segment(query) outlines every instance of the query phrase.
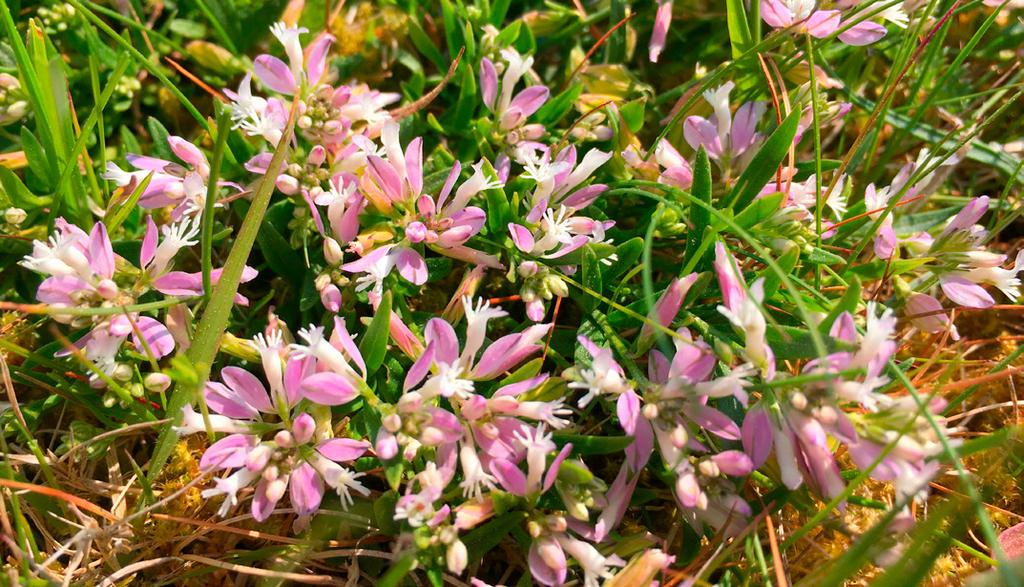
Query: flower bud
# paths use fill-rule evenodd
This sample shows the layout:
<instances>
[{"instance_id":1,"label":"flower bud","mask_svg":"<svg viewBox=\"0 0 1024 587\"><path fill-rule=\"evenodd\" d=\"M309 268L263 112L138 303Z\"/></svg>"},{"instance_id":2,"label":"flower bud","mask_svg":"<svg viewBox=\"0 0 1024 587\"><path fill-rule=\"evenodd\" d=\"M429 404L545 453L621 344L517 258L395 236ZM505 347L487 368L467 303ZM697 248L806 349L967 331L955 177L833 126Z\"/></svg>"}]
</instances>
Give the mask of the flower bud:
<instances>
[{"instance_id":1,"label":"flower bud","mask_svg":"<svg viewBox=\"0 0 1024 587\"><path fill-rule=\"evenodd\" d=\"M111 374L112 378L118 381L127 381L131 379L133 375L133 371L131 367L123 362L116 365Z\"/></svg>"},{"instance_id":2,"label":"flower bud","mask_svg":"<svg viewBox=\"0 0 1024 587\"><path fill-rule=\"evenodd\" d=\"M448 546L446 553L446 564L449 571L459 576L465 569L468 563L468 551L464 543L459 540L456 540Z\"/></svg>"},{"instance_id":3,"label":"flower bud","mask_svg":"<svg viewBox=\"0 0 1024 587\"><path fill-rule=\"evenodd\" d=\"M524 261L519 265L518 270L519 275L525 278L527 278L537 274L539 270L538 264L534 261Z\"/></svg>"},{"instance_id":4,"label":"flower bud","mask_svg":"<svg viewBox=\"0 0 1024 587\"><path fill-rule=\"evenodd\" d=\"M147 375L144 380L144 385L147 390L151 392L158 393L165 391L170 387L171 379L168 375L160 372L154 372Z\"/></svg>"},{"instance_id":5,"label":"flower bud","mask_svg":"<svg viewBox=\"0 0 1024 587\"><path fill-rule=\"evenodd\" d=\"M642 409L642 413L645 419L650 420L654 420L658 418L659 414L659 410L656 404L652 403L646 403Z\"/></svg>"},{"instance_id":6,"label":"flower bud","mask_svg":"<svg viewBox=\"0 0 1024 587\"><path fill-rule=\"evenodd\" d=\"M326 261L332 265L336 265L342 262L344 253L342 248L338 241L330 237L326 237L323 244L323 250Z\"/></svg>"},{"instance_id":7,"label":"flower bud","mask_svg":"<svg viewBox=\"0 0 1024 587\"><path fill-rule=\"evenodd\" d=\"M405 233L408 240L413 243L419 243L423 241L427 238L427 227L422 222L416 221L406 225Z\"/></svg>"},{"instance_id":8,"label":"flower bud","mask_svg":"<svg viewBox=\"0 0 1024 587\"><path fill-rule=\"evenodd\" d=\"M292 432L294 440L297 444L305 444L312 439L316 426L316 424L312 417L308 414L303 413L296 418L292 425Z\"/></svg>"},{"instance_id":9,"label":"flower bud","mask_svg":"<svg viewBox=\"0 0 1024 587\"><path fill-rule=\"evenodd\" d=\"M802 410L806 409L808 402L807 398L803 393L799 392L795 392L790 396L790 401L794 408L798 410Z\"/></svg>"},{"instance_id":10,"label":"flower bud","mask_svg":"<svg viewBox=\"0 0 1024 587\"><path fill-rule=\"evenodd\" d=\"M5 222L13 226L19 226L27 217L26 211L20 208L14 207L4 210L4 218Z\"/></svg>"},{"instance_id":11,"label":"flower bud","mask_svg":"<svg viewBox=\"0 0 1024 587\"><path fill-rule=\"evenodd\" d=\"M112 299L118 295L118 288L115 282L110 279L103 279L96 285L97 292L105 299Z\"/></svg>"},{"instance_id":12,"label":"flower bud","mask_svg":"<svg viewBox=\"0 0 1024 587\"><path fill-rule=\"evenodd\" d=\"M256 472L264 470L273 454L273 449L268 445L264 444L260 444L250 451L246 457L245 466L249 471Z\"/></svg>"},{"instance_id":13,"label":"flower bud","mask_svg":"<svg viewBox=\"0 0 1024 587\"><path fill-rule=\"evenodd\" d=\"M569 293L568 287L564 280L556 275L552 274L545 280L545 284L553 294L559 297L567 297Z\"/></svg>"},{"instance_id":14,"label":"flower bud","mask_svg":"<svg viewBox=\"0 0 1024 587\"><path fill-rule=\"evenodd\" d=\"M706 459L699 462L698 469L700 470L701 474L707 477L718 477L720 474L720 469L714 461L709 459Z\"/></svg>"},{"instance_id":15,"label":"flower bud","mask_svg":"<svg viewBox=\"0 0 1024 587\"><path fill-rule=\"evenodd\" d=\"M394 433L398 432L401 428L402 424L402 418L397 414L389 414L382 419L382 427L389 432Z\"/></svg>"},{"instance_id":16,"label":"flower bud","mask_svg":"<svg viewBox=\"0 0 1024 587\"><path fill-rule=\"evenodd\" d=\"M269 482L266 487L266 496L269 501L274 502L279 501L283 496L287 488L288 479L286 477L279 477Z\"/></svg>"},{"instance_id":17,"label":"flower bud","mask_svg":"<svg viewBox=\"0 0 1024 587\"><path fill-rule=\"evenodd\" d=\"M685 426L681 425L677 425L670 433L670 439L673 446L678 449L685 447L688 441L688 435ZM654 404L648 404L645 408L645 412L647 407Z\"/></svg>"},{"instance_id":18,"label":"flower bud","mask_svg":"<svg viewBox=\"0 0 1024 587\"><path fill-rule=\"evenodd\" d=\"M274 441L279 447L284 448L289 448L295 444L295 439L292 434L292 433L286 430L281 430L274 436Z\"/></svg>"}]
</instances>

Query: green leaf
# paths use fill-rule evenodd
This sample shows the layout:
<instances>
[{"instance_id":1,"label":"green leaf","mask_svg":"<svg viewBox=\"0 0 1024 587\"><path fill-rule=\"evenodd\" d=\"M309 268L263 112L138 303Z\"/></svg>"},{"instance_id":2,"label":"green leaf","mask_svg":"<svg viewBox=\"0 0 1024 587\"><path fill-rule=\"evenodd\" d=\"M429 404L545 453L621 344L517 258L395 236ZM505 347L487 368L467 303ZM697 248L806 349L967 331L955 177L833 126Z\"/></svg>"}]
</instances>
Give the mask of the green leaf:
<instances>
[{"instance_id":1,"label":"green leaf","mask_svg":"<svg viewBox=\"0 0 1024 587\"><path fill-rule=\"evenodd\" d=\"M848 286L842 298L839 300L821 323L821 330L824 332L830 331L832 325L842 312L848 312L855 314L860 301L862 288L860 279L853 275L848 282Z\"/></svg>"},{"instance_id":2,"label":"green leaf","mask_svg":"<svg viewBox=\"0 0 1024 587\"><path fill-rule=\"evenodd\" d=\"M794 246L790 248L777 258L776 261L784 273L791 274L799 259L800 251L799 247ZM765 299L769 299L777 292L781 284L781 280L778 274L767 267L763 274L765 279L764 286Z\"/></svg>"},{"instance_id":3,"label":"green leaf","mask_svg":"<svg viewBox=\"0 0 1024 587\"><path fill-rule=\"evenodd\" d=\"M693 179L691 187L691 193L693 197L709 205L712 203L712 174L709 159L703 145L698 150L693 168ZM687 234L685 261L682 266L691 265L690 260L699 250L706 231L711 222L711 214L709 210L699 205L691 205L690 210L690 216L693 226ZM699 262L691 264L695 267L699 266Z\"/></svg>"},{"instance_id":4,"label":"green leaf","mask_svg":"<svg viewBox=\"0 0 1024 587\"><path fill-rule=\"evenodd\" d=\"M846 259L818 247L813 247L805 258L808 263L820 265L840 266L846 263Z\"/></svg>"},{"instance_id":5,"label":"green leaf","mask_svg":"<svg viewBox=\"0 0 1024 587\"><path fill-rule=\"evenodd\" d=\"M640 237L634 237L624 242L617 247L615 253L618 259L612 266L607 268L604 276L606 282L611 283L615 282L621 275L634 268L636 262L640 257L643 251L644 245L644 240Z\"/></svg>"},{"instance_id":6,"label":"green leaf","mask_svg":"<svg viewBox=\"0 0 1024 587\"><path fill-rule=\"evenodd\" d=\"M732 191L730 199L730 206L733 210L742 211L752 202L764 187L772 180L792 145L798 126L801 113L801 109L794 109L773 132L754 156L750 163L741 175Z\"/></svg>"},{"instance_id":7,"label":"green leaf","mask_svg":"<svg viewBox=\"0 0 1024 587\"><path fill-rule=\"evenodd\" d=\"M747 51L752 48L754 44L749 28L745 8L742 0L726 0L727 19L727 23L733 59L738 59Z\"/></svg>"},{"instance_id":8,"label":"green leaf","mask_svg":"<svg viewBox=\"0 0 1024 587\"><path fill-rule=\"evenodd\" d=\"M388 291L384 294L378 307L359 345L359 349L365 362L368 374L374 374L382 363L385 355L389 337L390 319L392 304L392 292Z\"/></svg>"},{"instance_id":9,"label":"green leaf","mask_svg":"<svg viewBox=\"0 0 1024 587\"><path fill-rule=\"evenodd\" d=\"M865 279L877 279L886 274L893 275L899 275L913 270L925 264L935 261L935 257L921 257L923 258L901 259L891 262L887 260L878 260L854 266L850 269L853 273Z\"/></svg>"},{"instance_id":10,"label":"green leaf","mask_svg":"<svg viewBox=\"0 0 1024 587\"><path fill-rule=\"evenodd\" d=\"M0 183L7 197L14 206L28 210L33 210L45 206L50 202L50 198L37 196L30 191L16 174L6 167L0 166Z\"/></svg>"},{"instance_id":11,"label":"green leaf","mask_svg":"<svg viewBox=\"0 0 1024 587\"><path fill-rule=\"evenodd\" d=\"M391 566L376 584L379 587L397 587L402 584L403 580L412 570L417 560L416 555L414 551L409 551L393 562Z\"/></svg>"},{"instance_id":12,"label":"green leaf","mask_svg":"<svg viewBox=\"0 0 1024 587\"><path fill-rule=\"evenodd\" d=\"M565 460L560 464L557 476L558 480L564 482L579 485L585 485L590 483L594 478L594 474L580 462L575 460Z\"/></svg>"},{"instance_id":13,"label":"green leaf","mask_svg":"<svg viewBox=\"0 0 1024 587\"><path fill-rule=\"evenodd\" d=\"M557 261L566 265L576 265L582 263L584 250L591 248L598 259L603 259L614 253L616 249L613 245L602 242L598 243L591 243L578 248L570 252L563 256L557 258Z\"/></svg>"},{"instance_id":14,"label":"green leaf","mask_svg":"<svg viewBox=\"0 0 1024 587\"><path fill-rule=\"evenodd\" d=\"M447 70L449 66L448 62L442 55L428 35L424 31L415 18L407 19L408 27L409 37L417 51L433 63L437 69L443 72Z\"/></svg>"},{"instance_id":15,"label":"green leaf","mask_svg":"<svg viewBox=\"0 0 1024 587\"><path fill-rule=\"evenodd\" d=\"M500 516L464 535L462 539L467 548L469 561L474 562L480 560L488 552L495 548L508 533L525 519L527 513L520 511L514 511Z\"/></svg>"},{"instance_id":16,"label":"green leaf","mask_svg":"<svg viewBox=\"0 0 1024 587\"><path fill-rule=\"evenodd\" d=\"M222 335L227 329L231 312L235 305L234 301L244 268L254 245L275 186L275 178L265 173L257 182L249 209L237 233L216 288L210 297L196 330L192 345L186 352L187 358L201 370L200 384L205 382L217 353ZM173 428L180 420L184 406L198 394L198 385L191 388L176 386L168 401L167 412L169 420L162 429L149 464L148 474L151 481L159 476L177 441L177 435ZM285 160L294 127L294 117L290 117L281 138L273 153L268 169L279 169Z\"/></svg>"},{"instance_id":17,"label":"green leaf","mask_svg":"<svg viewBox=\"0 0 1024 587\"><path fill-rule=\"evenodd\" d=\"M23 150L30 169L41 182L46 192L52 191L53 187L53 170L55 167L51 158L44 149L39 141L27 126L21 126L20 135Z\"/></svg>"},{"instance_id":18,"label":"green leaf","mask_svg":"<svg viewBox=\"0 0 1024 587\"><path fill-rule=\"evenodd\" d=\"M399 494L392 489L381 494L373 503L373 509L377 527L386 535L397 535L401 529L394 519L395 507L399 498Z\"/></svg>"},{"instance_id":19,"label":"green leaf","mask_svg":"<svg viewBox=\"0 0 1024 587\"><path fill-rule=\"evenodd\" d=\"M293 249L288 241L271 222L264 222L257 236L257 243L267 263L276 274L283 277L298 289L306 272L306 264L297 251Z\"/></svg>"},{"instance_id":20,"label":"green leaf","mask_svg":"<svg viewBox=\"0 0 1024 587\"><path fill-rule=\"evenodd\" d=\"M446 123L449 129L467 129L479 101L477 97L476 74L465 58L459 66L461 71L459 96L453 108L449 112Z\"/></svg>"},{"instance_id":21,"label":"green leaf","mask_svg":"<svg viewBox=\"0 0 1024 587\"><path fill-rule=\"evenodd\" d=\"M113 232L120 227L132 212L136 209L136 205L141 196L147 188L153 177L154 173L150 172L138 184L126 200L122 203L116 204L112 202L112 205L116 205L116 209L113 208L107 212L113 212L110 216L109 220L106 224L108 232Z\"/></svg>"},{"instance_id":22,"label":"green leaf","mask_svg":"<svg viewBox=\"0 0 1024 587\"><path fill-rule=\"evenodd\" d=\"M637 133L643 127L644 121L646 98L638 98L638 99L628 102L619 108L619 112L623 120L632 133Z\"/></svg>"},{"instance_id":23,"label":"green leaf","mask_svg":"<svg viewBox=\"0 0 1024 587\"><path fill-rule=\"evenodd\" d=\"M735 217L734 221L742 228L749 229L771 217L774 213L778 211L786 195L778 192L758 198Z\"/></svg>"},{"instance_id":24,"label":"green leaf","mask_svg":"<svg viewBox=\"0 0 1024 587\"><path fill-rule=\"evenodd\" d=\"M173 161L176 160L170 148L169 141L170 133L160 121L151 116L147 119L146 124L152 138L153 143L151 147L153 155L164 159Z\"/></svg>"},{"instance_id":25,"label":"green leaf","mask_svg":"<svg viewBox=\"0 0 1024 587\"><path fill-rule=\"evenodd\" d=\"M602 292L602 279L600 263L594 251L591 247L582 247L583 251L582 276L581 275L582 284L594 291L599 293ZM591 312L596 308L598 300L584 291L578 292L579 300L584 311Z\"/></svg>"},{"instance_id":26,"label":"green leaf","mask_svg":"<svg viewBox=\"0 0 1024 587\"><path fill-rule=\"evenodd\" d=\"M465 46L461 29L451 0L440 0L440 4L445 36L450 59L454 60L459 53L459 49Z\"/></svg>"},{"instance_id":27,"label":"green leaf","mask_svg":"<svg viewBox=\"0 0 1024 587\"><path fill-rule=\"evenodd\" d=\"M629 436L597 436L562 433L554 433L553 438L555 443L561 447L568 443L572 443L573 447L572 452L579 455L588 455L611 454L621 451L632 444L633 438Z\"/></svg>"},{"instance_id":28,"label":"green leaf","mask_svg":"<svg viewBox=\"0 0 1024 587\"><path fill-rule=\"evenodd\" d=\"M549 100L535 113L534 118L537 122L546 126L551 126L557 123L570 112L575 102L579 97L583 88L582 84L577 83Z\"/></svg>"},{"instance_id":29,"label":"green leaf","mask_svg":"<svg viewBox=\"0 0 1024 587\"><path fill-rule=\"evenodd\" d=\"M526 363L500 381L498 387L509 385L530 379L538 374L544 362L544 358L538 357Z\"/></svg>"},{"instance_id":30,"label":"green leaf","mask_svg":"<svg viewBox=\"0 0 1024 587\"><path fill-rule=\"evenodd\" d=\"M384 466L385 475L389 485L393 491L397 491L400 486L405 468L405 462L402 458L397 460Z\"/></svg>"}]
</instances>

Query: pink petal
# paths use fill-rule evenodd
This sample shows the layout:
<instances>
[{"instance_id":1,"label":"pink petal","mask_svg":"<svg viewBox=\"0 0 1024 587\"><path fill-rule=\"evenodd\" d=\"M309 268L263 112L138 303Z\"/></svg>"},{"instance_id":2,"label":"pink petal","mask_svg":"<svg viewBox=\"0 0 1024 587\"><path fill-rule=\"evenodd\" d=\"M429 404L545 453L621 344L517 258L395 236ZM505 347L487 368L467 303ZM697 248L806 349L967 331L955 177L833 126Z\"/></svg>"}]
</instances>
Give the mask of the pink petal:
<instances>
[{"instance_id":1,"label":"pink petal","mask_svg":"<svg viewBox=\"0 0 1024 587\"><path fill-rule=\"evenodd\" d=\"M535 241L531 231L525 227L521 225L509 222L508 226L513 242L520 251L528 253L532 251Z\"/></svg>"},{"instance_id":2,"label":"pink petal","mask_svg":"<svg viewBox=\"0 0 1024 587\"><path fill-rule=\"evenodd\" d=\"M253 67L254 74L269 88L281 94L290 95L296 90L296 81L288 66L282 60L270 55L264 54L259 56L254 60Z\"/></svg>"},{"instance_id":3,"label":"pink petal","mask_svg":"<svg viewBox=\"0 0 1024 587\"><path fill-rule=\"evenodd\" d=\"M271 514L279 500L270 500L267 495L267 486L270 484L265 480L261 479L256 487L252 502L252 514L254 519L258 522L264 522Z\"/></svg>"},{"instance_id":4,"label":"pink petal","mask_svg":"<svg viewBox=\"0 0 1024 587\"><path fill-rule=\"evenodd\" d=\"M760 7L760 11L763 19L766 23L775 28L779 28L786 27L792 24L793 15L789 8L780 0L761 0Z\"/></svg>"},{"instance_id":5,"label":"pink petal","mask_svg":"<svg viewBox=\"0 0 1024 587\"><path fill-rule=\"evenodd\" d=\"M495 459L491 463L489 469L504 489L510 493L519 496L525 496L527 489L527 480L525 474L521 471L517 465L506 460Z\"/></svg>"},{"instance_id":6,"label":"pink petal","mask_svg":"<svg viewBox=\"0 0 1024 587\"><path fill-rule=\"evenodd\" d=\"M480 68L480 83L481 95L484 103L487 108L493 110L494 104L497 94L497 83L498 83L496 70L493 64L488 58L484 57L481 61Z\"/></svg>"},{"instance_id":7,"label":"pink petal","mask_svg":"<svg viewBox=\"0 0 1024 587\"><path fill-rule=\"evenodd\" d=\"M89 256L90 264L95 273L105 278L111 278L114 272L114 256L111 244L105 226L102 222L97 222L93 227L90 235L89 248Z\"/></svg>"},{"instance_id":8,"label":"pink petal","mask_svg":"<svg viewBox=\"0 0 1024 587\"><path fill-rule=\"evenodd\" d=\"M198 147L181 137L177 136L169 136L168 142L171 149L179 158L190 166L197 167L206 163L206 159Z\"/></svg>"},{"instance_id":9,"label":"pink petal","mask_svg":"<svg viewBox=\"0 0 1024 587\"><path fill-rule=\"evenodd\" d=\"M335 329L332 333L330 341L336 348L340 348L351 360L355 362L365 377L366 371L366 366L362 355L346 327L344 319L340 317L335 317L334 322Z\"/></svg>"},{"instance_id":10,"label":"pink petal","mask_svg":"<svg viewBox=\"0 0 1024 587\"><path fill-rule=\"evenodd\" d=\"M328 50L335 39L332 35L326 34L320 34L306 49L306 69L308 82L312 85L316 85L322 78L326 68L326 61Z\"/></svg>"},{"instance_id":11,"label":"pink petal","mask_svg":"<svg viewBox=\"0 0 1024 587\"><path fill-rule=\"evenodd\" d=\"M422 173L422 137L417 137L408 144L405 154L406 178L410 188L413 197L418 196L422 191L423 180Z\"/></svg>"},{"instance_id":12,"label":"pink petal","mask_svg":"<svg viewBox=\"0 0 1024 587\"><path fill-rule=\"evenodd\" d=\"M424 332L424 336L425 342L429 345L433 344L435 347L435 356L438 361L450 364L454 363L457 359L459 355L459 342L453 327L445 320L438 318L434 318L427 322Z\"/></svg>"},{"instance_id":13,"label":"pink petal","mask_svg":"<svg viewBox=\"0 0 1024 587\"><path fill-rule=\"evenodd\" d=\"M69 306L74 306L78 304L70 295L83 290L93 290L92 286L87 282L77 277L69 275L47 277L40 285L37 291L36 297L38 301L47 304L61 304Z\"/></svg>"},{"instance_id":14,"label":"pink petal","mask_svg":"<svg viewBox=\"0 0 1024 587\"><path fill-rule=\"evenodd\" d=\"M723 148L718 133L717 127L706 119L698 116L689 116L684 123L684 136L688 144L696 150L702 145L710 157L717 158L721 157Z\"/></svg>"},{"instance_id":15,"label":"pink petal","mask_svg":"<svg viewBox=\"0 0 1024 587\"><path fill-rule=\"evenodd\" d=\"M863 21L837 35L842 42L852 46L861 46L871 44L886 36L887 30L883 25L869 21Z\"/></svg>"},{"instance_id":16,"label":"pink petal","mask_svg":"<svg viewBox=\"0 0 1024 587\"><path fill-rule=\"evenodd\" d=\"M428 275L428 271L423 257L417 251L403 247L399 249L396 260L396 266L401 276L415 285L422 285L427 281Z\"/></svg>"},{"instance_id":17,"label":"pink petal","mask_svg":"<svg viewBox=\"0 0 1024 587\"><path fill-rule=\"evenodd\" d=\"M726 450L711 457L720 470L727 475L740 477L745 476L750 474L754 468L751 458L743 452L735 450Z\"/></svg>"},{"instance_id":18,"label":"pink petal","mask_svg":"<svg viewBox=\"0 0 1024 587\"><path fill-rule=\"evenodd\" d=\"M305 378L301 384L301 390L304 397L315 403L331 406L346 404L354 399L359 395L355 386L344 376L330 372L320 372Z\"/></svg>"},{"instance_id":19,"label":"pink petal","mask_svg":"<svg viewBox=\"0 0 1024 587\"><path fill-rule=\"evenodd\" d=\"M157 227L151 216L147 216L147 229L143 239L140 254L140 266L143 268L147 267L154 257L157 246L158 236Z\"/></svg>"},{"instance_id":20,"label":"pink petal","mask_svg":"<svg viewBox=\"0 0 1024 587\"><path fill-rule=\"evenodd\" d=\"M340 462L346 462L353 461L363 456L370 446L369 442L347 438L335 438L324 441L318 445L317 450L327 458L333 461Z\"/></svg>"},{"instance_id":21,"label":"pink petal","mask_svg":"<svg viewBox=\"0 0 1024 587\"><path fill-rule=\"evenodd\" d=\"M671 24L673 3L672 0L661 0L659 3L654 24L649 42L649 60L653 63L657 63L661 53L665 46L667 34Z\"/></svg>"},{"instance_id":22,"label":"pink petal","mask_svg":"<svg viewBox=\"0 0 1024 587\"><path fill-rule=\"evenodd\" d=\"M289 480L289 492L292 505L300 516L307 516L315 512L320 505L324 494L324 486L322 478L309 463L303 463L292 471Z\"/></svg>"},{"instance_id":23,"label":"pink petal","mask_svg":"<svg viewBox=\"0 0 1024 587\"><path fill-rule=\"evenodd\" d=\"M986 308L994 305L995 301L987 291L981 286L961 277L955 276L947 276L940 279L940 285L946 296L959 305L970 308Z\"/></svg>"},{"instance_id":24,"label":"pink petal","mask_svg":"<svg viewBox=\"0 0 1024 587\"><path fill-rule=\"evenodd\" d=\"M833 10L817 10L806 19L803 26L810 35L817 38L824 38L836 31L841 23L841 17L839 11Z\"/></svg>"},{"instance_id":25,"label":"pink petal","mask_svg":"<svg viewBox=\"0 0 1024 587\"><path fill-rule=\"evenodd\" d=\"M258 411L239 397L225 385L217 382L206 382L204 396L208 407L215 412L229 418L242 419L255 419L258 415Z\"/></svg>"},{"instance_id":26,"label":"pink petal","mask_svg":"<svg viewBox=\"0 0 1024 587\"><path fill-rule=\"evenodd\" d=\"M224 367L221 371L221 378L226 385L242 399L258 411L266 413L274 413L274 408L268 393L261 381L250 372L238 367Z\"/></svg>"},{"instance_id":27,"label":"pink petal","mask_svg":"<svg viewBox=\"0 0 1024 587\"><path fill-rule=\"evenodd\" d=\"M136 326L146 342L155 359L159 359L168 355L175 349L175 340L169 331L163 323L153 318L144 316L140 316L135 319ZM134 342L137 348L141 350L144 348L140 341L138 333L133 330L132 334Z\"/></svg>"},{"instance_id":28,"label":"pink petal","mask_svg":"<svg viewBox=\"0 0 1024 587\"><path fill-rule=\"evenodd\" d=\"M204 453L200 461L200 470L205 471L221 469L229 469L241 467L245 464L246 458L249 452L255 445L255 438L242 434L232 434L221 439L209 446Z\"/></svg>"}]
</instances>

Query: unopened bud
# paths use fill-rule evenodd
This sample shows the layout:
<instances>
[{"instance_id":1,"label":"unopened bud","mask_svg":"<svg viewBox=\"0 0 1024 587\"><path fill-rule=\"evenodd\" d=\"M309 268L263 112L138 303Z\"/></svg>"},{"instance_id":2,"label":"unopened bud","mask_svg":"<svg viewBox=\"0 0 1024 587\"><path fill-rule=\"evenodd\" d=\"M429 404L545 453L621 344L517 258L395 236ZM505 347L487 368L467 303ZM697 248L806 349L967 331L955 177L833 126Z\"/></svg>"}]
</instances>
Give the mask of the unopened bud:
<instances>
[{"instance_id":1,"label":"unopened bud","mask_svg":"<svg viewBox=\"0 0 1024 587\"><path fill-rule=\"evenodd\" d=\"M150 373L144 378L144 385L147 390L151 392L158 393L165 391L170 387L171 379L168 375L158 372Z\"/></svg>"},{"instance_id":2,"label":"unopened bud","mask_svg":"<svg viewBox=\"0 0 1024 587\"><path fill-rule=\"evenodd\" d=\"M294 438L291 432L285 430L281 430L275 434L274 441L279 447L284 448L288 448L294 445Z\"/></svg>"},{"instance_id":3,"label":"unopened bud","mask_svg":"<svg viewBox=\"0 0 1024 587\"><path fill-rule=\"evenodd\" d=\"M700 461L698 467L702 475L708 477L718 477L720 474L720 470L717 464L712 460L707 459Z\"/></svg>"},{"instance_id":4,"label":"unopened bud","mask_svg":"<svg viewBox=\"0 0 1024 587\"><path fill-rule=\"evenodd\" d=\"M659 414L659 410L656 404L648 403L643 406L642 411L643 416L648 420L654 420L658 418Z\"/></svg>"},{"instance_id":5,"label":"unopened bud","mask_svg":"<svg viewBox=\"0 0 1024 587\"><path fill-rule=\"evenodd\" d=\"M103 279L97 284L96 291L105 299L112 299L118 295L118 288L115 282L110 279Z\"/></svg>"},{"instance_id":6,"label":"unopened bud","mask_svg":"<svg viewBox=\"0 0 1024 587\"><path fill-rule=\"evenodd\" d=\"M799 392L794 392L790 398L790 402L792 406L798 410L802 410L806 409L808 402L807 398L803 393Z\"/></svg>"},{"instance_id":7,"label":"unopened bud","mask_svg":"<svg viewBox=\"0 0 1024 587\"><path fill-rule=\"evenodd\" d=\"M111 374L112 378L118 381L127 381L131 379L133 374L133 370L129 365L122 363L116 365Z\"/></svg>"},{"instance_id":8,"label":"unopened bud","mask_svg":"<svg viewBox=\"0 0 1024 587\"><path fill-rule=\"evenodd\" d=\"M19 226L27 217L26 211L20 208L14 207L4 210L4 219L7 224L14 226Z\"/></svg>"},{"instance_id":9,"label":"unopened bud","mask_svg":"<svg viewBox=\"0 0 1024 587\"><path fill-rule=\"evenodd\" d=\"M402 424L402 420L400 416L396 414L392 414L385 416L382 420L382 427L390 433L397 433L401 428Z\"/></svg>"},{"instance_id":10,"label":"unopened bud","mask_svg":"<svg viewBox=\"0 0 1024 587\"><path fill-rule=\"evenodd\" d=\"M332 265L336 265L342 262L344 253L340 244L334 238L328 237L324 239L323 249L326 261Z\"/></svg>"},{"instance_id":11,"label":"unopened bud","mask_svg":"<svg viewBox=\"0 0 1024 587\"><path fill-rule=\"evenodd\" d=\"M670 439L673 446L678 449L682 449L688 443L688 435L684 425L677 425L670 433Z\"/></svg>"}]
</instances>

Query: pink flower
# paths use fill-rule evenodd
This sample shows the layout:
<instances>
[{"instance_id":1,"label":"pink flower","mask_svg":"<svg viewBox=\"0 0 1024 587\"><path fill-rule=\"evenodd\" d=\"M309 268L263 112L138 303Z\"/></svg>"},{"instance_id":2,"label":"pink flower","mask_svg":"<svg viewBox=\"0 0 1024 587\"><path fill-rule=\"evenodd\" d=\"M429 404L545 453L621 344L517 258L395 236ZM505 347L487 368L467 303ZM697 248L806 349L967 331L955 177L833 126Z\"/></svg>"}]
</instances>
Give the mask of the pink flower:
<instances>
[{"instance_id":1,"label":"pink flower","mask_svg":"<svg viewBox=\"0 0 1024 587\"><path fill-rule=\"evenodd\" d=\"M126 159L136 170L127 173L111 161L102 177L127 190L131 190L149 176L153 176L137 202L143 208L154 209L172 206L172 218L176 220L185 215L200 215L204 209L210 170L208 161L200 149L182 137L170 136L167 140L172 151L185 165L153 157L129 154ZM219 182L219 185L238 187L229 182Z\"/></svg>"},{"instance_id":2,"label":"pink flower","mask_svg":"<svg viewBox=\"0 0 1024 587\"><path fill-rule=\"evenodd\" d=\"M649 43L649 58L652 63L657 63L664 48L668 31L671 25L673 4L672 0L659 0L654 25Z\"/></svg>"},{"instance_id":3,"label":"pink flower","mask_svg":"<svg viewBox=\"0 0 1024 587\"><path fill-rule=\"evenodd\" d=\"M505 62L503 75L499 83L496 67L492 61L486 57L482 58L479 71L481 93L485 106L496 115L500 132L504 133L506 142L513 146L525 138L539 138L534 135L543 133L543 128L538 125L525 125L526 120L545 104L551 92L545 85L533 85L522 90L513 97L514 90L519 81L530 72L533 62L533 57L524 57L512 48L502 49L501 54Z\"/></svg>"},{"instance_id":4,"label":"pink flower","mask_svg":"<svg viewBox=\"0 0 1024 587\"><path fill-rule=\"evenodd\" d=\"M761 141L761 137L756 131L756 127L766 108L764 102L748 102L739 107L734 116L731 114L729 96L735 85L732 81L717 88L708 90L703 93L705 99L712 107L714 113L708 118L697 116L689 116L684 123L684 136L688 144L695 149L703 146L709 157L726 166L746 154L753 154L755 146Z\"/></svg>"},{"instance_id":5,"label":"pink flower","mask_svg":"<svg viewBox=\"0 0 1024 587\"><path fill-rule=\"evenodd\" d=\"M320 396L332 397L334 382L325 380L319 359L296 355L285 360L286 350L279 335L257 339L269 388L248 371L235 367L226 367L220 372L223 383L208 382L205 391L206 404L213 413L208 420L211 430L229 434L210 446L200 461L201 470L234 470L229 476L215 479L215 487L203 490L203 498L226 495L219 514L224 517L237 502L240 489L256 484L251 510L256 521L266 520L287 491L293 506L301 519L308 519L317 511L328 487L337 492L345 509L353 503L352 490L366 496L370 492L357 480L361 475L339 464L353 461L363 455L369 447L369 442L347 438L332 438L330 423L318 422L298 401L304 397L314 401ZM175 428L179 434L190 434L207 430L207 420L186 405L181 425ZM285 421L274 421L275 416L289 415ZM347 344L339 341L338 346L344 348Z\"/></svg>"}]
</instances>

